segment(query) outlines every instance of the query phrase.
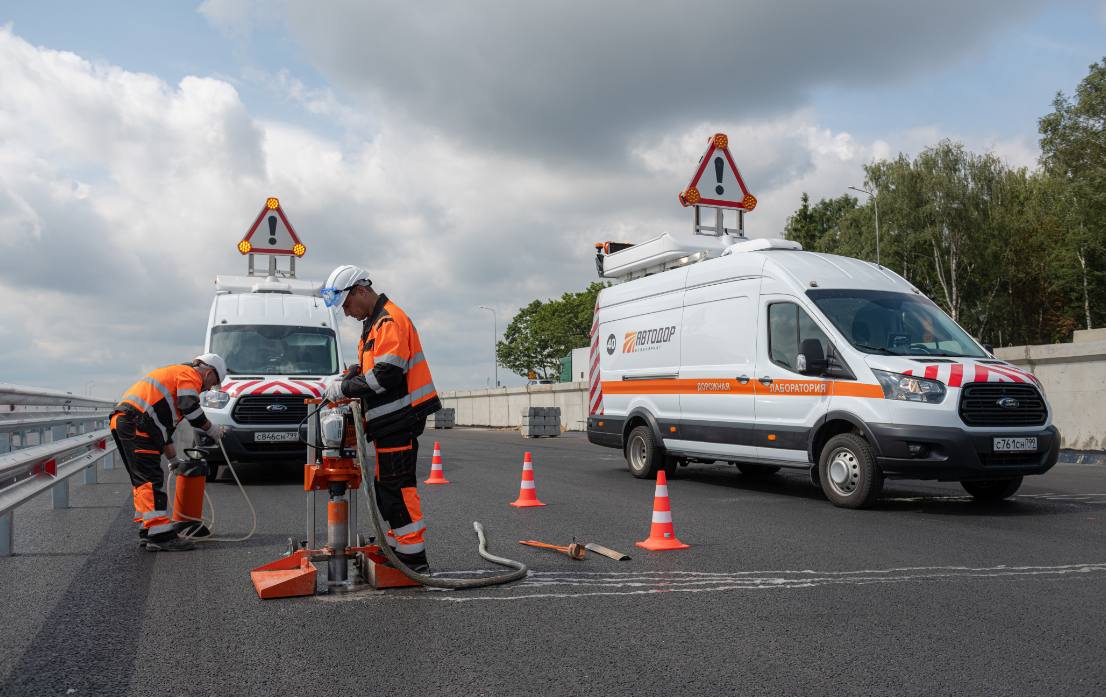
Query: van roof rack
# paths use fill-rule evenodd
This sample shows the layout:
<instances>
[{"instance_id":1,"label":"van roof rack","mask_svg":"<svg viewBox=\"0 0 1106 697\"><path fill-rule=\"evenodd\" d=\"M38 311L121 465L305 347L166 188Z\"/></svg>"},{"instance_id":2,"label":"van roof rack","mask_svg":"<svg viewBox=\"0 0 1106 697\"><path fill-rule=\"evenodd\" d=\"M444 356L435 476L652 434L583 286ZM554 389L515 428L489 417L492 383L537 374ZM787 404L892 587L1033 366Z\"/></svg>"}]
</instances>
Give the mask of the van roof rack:
<instances>
[{"instance_id":1,"label":"van roof rack","mask_svg":"<svg viewBox=\"0 0 1106 697\"><path fill-rule=\"evenodd\" d=\"M679 267L730 254L778 249L787 250L802 250L802 245L794 241L779 239L749 239L726 234L717 236L709 235L677 236L666 232L655 238L638 244L612 242L596 243L596 265L599 276L618 283L644 277Z\"/></svg>"}]
</instances>

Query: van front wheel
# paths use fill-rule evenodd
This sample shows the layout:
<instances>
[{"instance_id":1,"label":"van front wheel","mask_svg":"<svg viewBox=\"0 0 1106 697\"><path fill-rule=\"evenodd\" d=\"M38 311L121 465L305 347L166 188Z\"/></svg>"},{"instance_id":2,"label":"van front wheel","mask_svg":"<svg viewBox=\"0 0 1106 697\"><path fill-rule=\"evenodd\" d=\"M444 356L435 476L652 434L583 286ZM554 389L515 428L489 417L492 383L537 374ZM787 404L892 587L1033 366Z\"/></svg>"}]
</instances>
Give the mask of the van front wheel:
<instances>
[{"instance_id":1,"label":"van front wheel","mask_svg":"<svg viewBox=\"0 0 1106 697\"><path fill-rule=\"evenodd\" d=\"M883 485L883 475L877 464L871 447L867 441L858 435L847 433L832 437L826 444L820 457L819 476L823 492L835 506L850 508L862 508L872 505L880 495Z\"/></svg>"},{"instance_id":2,"label":"van front wheel","mask_svg":"<svg viewBox=\"0 0 1106 697\"><path fill-rule=\"evenodd\" d=\"M633 476L639 478L653 478L658 468L665 459L665 454L656 444L651 428L645 424L635 428L631 431L627 440L625 455L628 468Z\"/></svg>"}]
</instances>

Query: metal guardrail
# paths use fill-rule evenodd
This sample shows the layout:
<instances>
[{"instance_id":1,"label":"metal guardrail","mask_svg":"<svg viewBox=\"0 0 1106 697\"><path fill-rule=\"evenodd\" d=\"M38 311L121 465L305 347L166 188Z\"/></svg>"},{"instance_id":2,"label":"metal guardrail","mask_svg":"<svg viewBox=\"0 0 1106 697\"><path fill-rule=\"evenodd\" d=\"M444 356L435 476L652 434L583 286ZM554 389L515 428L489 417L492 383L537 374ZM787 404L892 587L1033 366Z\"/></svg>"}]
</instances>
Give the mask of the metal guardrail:
<instances>
[{"instance_id":1,"label":"metal guardrail","mask_svg":"<svg viewBox=\"0 0 1106 697\"><path fill-rule=\"evenodd\" d=\"M14 538L14 512L17 507L48 490L52 491L53 509L69 508L69 478L84 471L84 483L91 484L97 483L97 467L102 460L105 470L113 469L115 445L106 426L114 402L78 396L65 392L0 383L0 405L6 406L7 412L0 413L0 434L6 434L12 452L0 455L0 556L12 555ZM54 428L65 427L67 436L54 441ZM27 445L29 434L38 434L38 445ZM21 409L17 412L16 407L47 407L47 410ZM89 427L97 430L84 433Z\"/></svg>"}]
</instances>

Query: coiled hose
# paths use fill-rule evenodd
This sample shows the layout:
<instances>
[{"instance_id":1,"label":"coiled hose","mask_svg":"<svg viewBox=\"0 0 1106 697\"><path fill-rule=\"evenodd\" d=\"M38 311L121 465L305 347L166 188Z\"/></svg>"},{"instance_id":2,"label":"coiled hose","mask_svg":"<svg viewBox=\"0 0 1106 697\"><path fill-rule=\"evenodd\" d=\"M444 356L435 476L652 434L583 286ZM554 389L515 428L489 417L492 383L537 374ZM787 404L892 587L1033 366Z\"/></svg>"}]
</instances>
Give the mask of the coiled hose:
<instances>
[{"instance_id":1,"label":"coiled hose","mask_svg":"<svg viewBox=\"0 0 1106 697\"><path fill-rule=\"evenodd\" d=\"M214 536L196 537L195 534L199 528L187 533L180 534L180 536L196 542L243 542L249 540L257 530L257 513L238 476L221 440L217 440L220 449L243 498L249 508L252 521L250 531L242 537L218 537ZM211 512L211 519L198 518L178 513L184 520L199 522L206 526L211 531L215 531L215 508L213 502L207 492L205 486L204 499ZM169 477L171 485L175 485L175 477Z\"/></svg>"},{"instance_id":2,"label":"coiled hose","mask_svg":"<svg viewBox=\"0 0 1106 697\"><path fill-rule=\"evenodd\" d=\"M478 552L482 558L495 564L515 569L510 573L494 576L469 579L458 579L442 578L416 572L405 565L387 543L386 533L383 528L375 496L373 470L368 467L368 459L365 450L366 439L363 426L361 406L359 400L352 400L351 406L356 433L357 459L362 471L362 489L380 548L391 564L408 578L424 586L453 589L470 589L504 584L525 578L528 574L528 567L521 562L491 554L487 549L487 541L483 526L478 522L474 521L473 525L478 538Z\"/></svg>"}]
</instances>

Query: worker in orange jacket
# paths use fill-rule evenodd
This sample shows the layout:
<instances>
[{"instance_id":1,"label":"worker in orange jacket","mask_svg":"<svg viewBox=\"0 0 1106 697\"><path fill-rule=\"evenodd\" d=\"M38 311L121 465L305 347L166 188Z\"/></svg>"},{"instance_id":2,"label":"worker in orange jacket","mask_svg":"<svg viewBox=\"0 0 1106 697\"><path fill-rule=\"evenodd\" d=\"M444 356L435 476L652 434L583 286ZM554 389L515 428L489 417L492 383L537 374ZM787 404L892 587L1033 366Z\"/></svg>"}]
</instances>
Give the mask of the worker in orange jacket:
<instances>
[{"instance_id":1,"label":"worker in orange jacket","mask_svg":"<svg viewBox=\"0 0 1106 697\"><path fill-rule=\"evenodd\" d=\"M418 493L415 467L418 451L418 437L424 430L427 416L441 408L418 333L408 316L386 296L373 290L367 270L346 264L332 271L322 295L327 307L341 306L345 315L364 322L359 347L359 363L342 377L329 382L325 398L332 401L348 397L361 398L365 421L366 437L373 442L376 454L375 493L380 510L390 527L387 543L393 546L400 560L415 571L426 573L429 569L425 549L425 527Z\"/></svg>"},{"instance_id":2,"label":"worker in orange jacket","mask_svg":"<svg viewBox=\"0 0 1106 697\"><path fill-rule=\"evenodd\" d=\"M182 469L177 478L177 508L181 507L183 492L193 506L189 518L177 517L177 525L169 517L165 478L161 463L162 456L173 462L177 455L172 439L177 424L183 419L217 440L222 438L224 427L211 423L200 407L200 393L219 385L226 376L225 362L218 354L207 353L187 363L167 366L153 370L125 391L110 418L111 433L132 483L135 520L140 526L140 542L149 551L183 551L195 547L190 539L178 536L178 528L185 526L195 531L199 529L198 519L202 508L204 473Z\"/></svg>"}]
</instances>

